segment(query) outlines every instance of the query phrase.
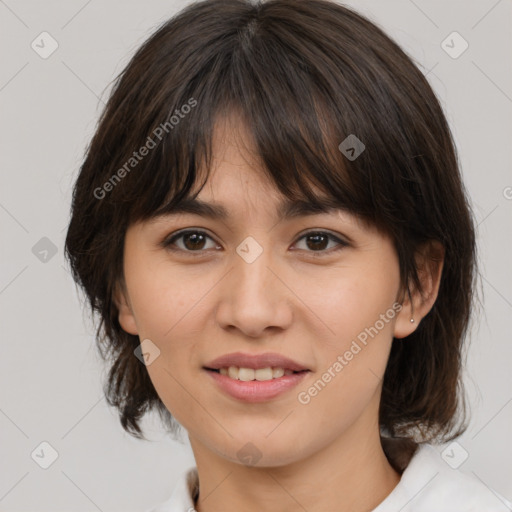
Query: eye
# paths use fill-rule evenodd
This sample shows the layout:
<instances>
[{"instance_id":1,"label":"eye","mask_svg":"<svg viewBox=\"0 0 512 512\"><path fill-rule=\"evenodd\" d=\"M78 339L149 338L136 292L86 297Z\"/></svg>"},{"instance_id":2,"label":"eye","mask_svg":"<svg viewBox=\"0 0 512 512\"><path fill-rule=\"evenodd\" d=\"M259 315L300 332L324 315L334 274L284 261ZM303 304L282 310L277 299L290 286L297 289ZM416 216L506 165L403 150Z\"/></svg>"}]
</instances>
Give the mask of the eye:
<instances>
[{"instance_id":1,"label":"eye","mask_svg":"<svg viewBox=\"0 0 512 512\"><path fill-rule=\"evenodd\" d=\"M213 242L213 249L220 248L204 230L188 230L179 232L164 240L161 244L164 248L174 251L178 251L187 253L193 256L200 256L208 249L206 241L209 239ZM328 232L322 231L310 231L299 238L297 243L303 240L306 240L306 249L300 249L311 253L315 257L320 257L339 250L350 244ZM335 247L330 250L325 249L328 245L330 240L335 242Z\"/></svg>"},{"instance_id":2,"label":"eye","mask_svg":"<svg viewBox=\"0 0 512 512\"><path fill-rule=\"evenodd\" d=\"M190 253L200 253L198 254L192 254L195 256L200 254L205 249L205 241L208 239L213 240L206 232L199 230L188 230L186 231L182 231L170 237L162 242L163 247L175 251L182 251ZM183 245L176 243L177 241L181 241ZM213 248L218 247L215 243Z\"/></svg>"},{"instance_id":3,"label":"eye","mask_svg":"<svg viewBox=\"0 0 512 512\"><path fill-rule=\"evenodd\" d=\"M316 257L326 255L339 250L349 245L348 243L328 232L322 231L310 231L299 238L298 242L305 240L305 244L307 248L307 252L317 253L318 254L311 254ZM326 245L328 245L329 241L334 241L336 244L333 250L326 250Z\"/></svg>"}]
</instances>

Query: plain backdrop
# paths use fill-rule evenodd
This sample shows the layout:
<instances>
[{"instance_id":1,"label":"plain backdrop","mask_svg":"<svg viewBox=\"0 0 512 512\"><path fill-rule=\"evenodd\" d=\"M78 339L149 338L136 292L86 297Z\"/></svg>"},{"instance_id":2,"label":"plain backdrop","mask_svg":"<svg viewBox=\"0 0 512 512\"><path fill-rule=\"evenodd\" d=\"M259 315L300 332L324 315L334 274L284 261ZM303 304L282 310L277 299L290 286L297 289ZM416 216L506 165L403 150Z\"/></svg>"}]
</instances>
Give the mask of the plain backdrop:
<instances>
[{"instance_id":1,"label":"plain backdrop","mask_svg":"<svg viewBox=\"0 0 512 512\"><path fill-rule=\"evenodd\" d=\"M142 511L168 498L180 473L194 462L185 434L180 442L170 440L153 415L143 422L150 442L138 441L122 431L116 411L109 408L101 392L105 372L94 346L94 333L63 256L72 185L114 77L124 68L133 53L158 25L190 2L182 0L121 1L77 0L68 1L0 0L1 67L0 71L1 143L0 160L0 225L1 229L0 324L3 351L0 360L0 511ZM473 328L465 378L473 416L469 430L451 448L458 458L468 456L459 469L473 474L512 501L512 349L510 326L512 315L512 181L511 162L512 116L511 1L366 0L345 2L384 28L419 65L442 102L458 147L464 176L477 219L483 294L483 312ZM59 46L48 58L43 58L30 45L46 31ZM42 468L37 453L58 457L47 469ZM442 46L447 37L452 47L452 56ZM454 59L454 49L462 49L466 41L469 47Z\"/></svg>"}]
</instances>

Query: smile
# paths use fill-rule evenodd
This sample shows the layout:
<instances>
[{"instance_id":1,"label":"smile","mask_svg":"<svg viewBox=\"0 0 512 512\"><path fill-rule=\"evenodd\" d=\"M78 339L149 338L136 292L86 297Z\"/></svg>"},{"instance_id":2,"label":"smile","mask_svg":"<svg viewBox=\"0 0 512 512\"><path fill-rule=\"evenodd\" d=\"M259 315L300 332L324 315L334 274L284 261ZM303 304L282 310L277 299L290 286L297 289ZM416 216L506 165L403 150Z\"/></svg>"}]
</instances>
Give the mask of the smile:
<instances>
[{"instance_id":1,"label":"smile","mask_svg":"<svg viewBox=\"0 0 512 512\"><path fill-rule=\"evenodd\" d=\"M240 367L240 368L231 366L227 368L221 368L217 370L204 368L207 373L213 380L217 388L226 394L238 400L252 403L263 402L270 400L290 390L299 384L309 372L309 370L297 371L287 370L278 367L274 368L270 367L256 369Z\"/></svg>"}]
</instances>

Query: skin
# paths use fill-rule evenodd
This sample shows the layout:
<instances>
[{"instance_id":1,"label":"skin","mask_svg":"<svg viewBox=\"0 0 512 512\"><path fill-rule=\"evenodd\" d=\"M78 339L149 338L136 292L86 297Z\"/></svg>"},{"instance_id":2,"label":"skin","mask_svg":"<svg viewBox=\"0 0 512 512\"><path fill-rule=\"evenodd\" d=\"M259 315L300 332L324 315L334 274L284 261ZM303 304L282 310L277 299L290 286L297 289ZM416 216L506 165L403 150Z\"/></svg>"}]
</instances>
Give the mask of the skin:
<instances>
[{"instance_id":1,"label":"skin","mask_svg":"<svg viewBox=\"0 0 512 512\"><path fill-rule=\"evenodd\" d=\"M125 291L117 296L119 320L124 330L156 345L161 353L146 369L162 401L188 433L199 474L200 494L196 507L198 512L227 510L262 511L368 511L378 506L399 482L400 476L387 461L379 438L378 413L382 382L393 337L402 338L413 332L436 300L442 265L423 259L423 294L413 291L412 302L403 299L397 254L390 239L346 212L312 215L285 221L276 217L281 196L259 170L249 133L234 117L227 122L219 121L214 135L214 169L198 198L223 204L231 214L225 222L191 214L174 215L131 225L126 233L124 260ZM298 386L267 402L252 404L238 401L219 390L202 367L217 356L236 351L255 353L271 351L286 355L312 370ZM299 403L297 393L308 389L350 346L353 340L398 301L404 306L307 405ZM177 253L163 247L160 242L184 227L204 230L209 237L197 248L183 237L177 241ZM254 238L264 250L250 265L235 250L248 235ZM350 244L334 252L338 244L332 238L322 246L301 236L311 230L326 231ZM236 453L251 442L261 457L254 466L242 462ZM189 254L195 250L204 253L199 258Z\"/></svg>"}]
</instances>

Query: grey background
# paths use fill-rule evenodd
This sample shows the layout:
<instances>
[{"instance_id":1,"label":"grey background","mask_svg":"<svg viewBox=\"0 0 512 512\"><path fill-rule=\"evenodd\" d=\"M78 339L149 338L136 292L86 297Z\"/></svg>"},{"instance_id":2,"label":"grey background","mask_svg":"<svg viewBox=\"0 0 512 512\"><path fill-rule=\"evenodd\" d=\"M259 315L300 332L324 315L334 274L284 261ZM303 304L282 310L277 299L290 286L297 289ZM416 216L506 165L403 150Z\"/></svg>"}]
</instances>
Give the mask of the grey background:
<instances>
[{"instance_id":1,"label":"grey background","mask_svg":"<svg viewBox=\"0 0 512 512\"><path fill-rule=\"evenodd\" d=\"M0 162L0 222L1 230L0 317L2 337L0 423L0 511L141 511L168 498L181 471L194 463L188 441L181 443L169 440L153 416L143 422L151 442L138 441L123 432L114 410L109 409L102 395L102 381L106 374L94 348L94 333L63 259L63 245L69 213L71 188L111 83L136 49L157 26L189 1L27 1L0 0L1 67L0 72L1 141ZM512 311L511 229L512 225L511 120L512 105L511 0L451 1L402 0L390 1L346 1L382 27L418 62L441 100L456 140L464 175L477 217L483 292L483 311L473 328L465 378L473 415L469 430L448 450L453 460L470 454L459 469L472 473L511 501L512 497L512 389L510 320ZM48 31L60 46L48 59L42 59L30 46L42 31ZM470 46L455 60L442 49L441 42L453 31L458 31ZM48 469L42 469L30 455L45 440L60 455ZM44 263L36 255L44 236L56 246L56 255L48 254Z\"/></svg>"}]
</instances>

